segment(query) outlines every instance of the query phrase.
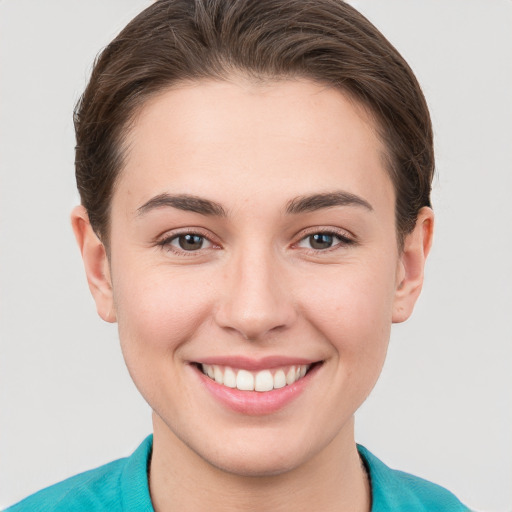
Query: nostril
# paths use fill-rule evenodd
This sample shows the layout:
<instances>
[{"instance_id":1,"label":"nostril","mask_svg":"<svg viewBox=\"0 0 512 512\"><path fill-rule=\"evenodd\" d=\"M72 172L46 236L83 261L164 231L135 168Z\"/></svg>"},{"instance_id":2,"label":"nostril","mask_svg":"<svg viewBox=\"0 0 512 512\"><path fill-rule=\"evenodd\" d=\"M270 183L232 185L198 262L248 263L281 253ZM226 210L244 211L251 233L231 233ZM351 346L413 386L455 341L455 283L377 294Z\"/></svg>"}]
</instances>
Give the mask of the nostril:
<instances>
[{"instance_id":1,"label":"nostril","mask_svg":"<svg viewBox=\"0 0 512 512\"><path fill-rule=\"evenodd\" d=\"M243 339L247 341L257 341L266 340L270 337L280 334L291 326L295 317L293 311L284 311L288 307L284 305L280 311L278 307L270 307L261 308L255 311L247 311L235 310L220 312L217 316L217 323L225 330L235 333Z\"/></svg>"},{"instance_id":2,"label":"nostril","mask_svg":"<svg viewBox=\"0 0 512 512\"><path fill-rule=\"evenodd\" d=\"M215 313L215 322L224 329L235 332L243 339L249 341L256 341L267 338L270 333L277 334L288 328L294 321L297 316L294 303L287 287L283 285L283 274L276 266L276 258L266 253L256 250L251 245L251 251L242 251L235 258L228 280L225 293L217 302L217 307Z\"/></svg>"}]
</instances>

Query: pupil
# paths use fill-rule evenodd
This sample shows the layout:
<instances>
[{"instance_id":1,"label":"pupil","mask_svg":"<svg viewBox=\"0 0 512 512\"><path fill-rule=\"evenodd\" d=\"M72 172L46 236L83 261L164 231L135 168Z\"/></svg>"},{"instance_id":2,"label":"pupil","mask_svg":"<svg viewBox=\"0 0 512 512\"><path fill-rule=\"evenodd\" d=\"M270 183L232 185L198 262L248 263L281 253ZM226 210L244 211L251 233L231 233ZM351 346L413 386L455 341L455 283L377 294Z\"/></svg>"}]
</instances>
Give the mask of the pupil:
<instances>
[{"instance_id":1,"label":"pupil","mask_svg":"<svg viewBox=\"0 0 512 512\"><path fill-rule=\"evenodd\" d=\"M310 243L312 248L317 249L326 249L331 247L333 243L333 235L318 233L310 236Z\"/></svg>"},{"instance_id":2,"label":"pupil","mask_svg":"<svg viewBox=\"0 0 512 512\"><path fill-rule=\"evenodd\" d=\"M203 237L196 235L191 234L187 234L179 237L179 244L182 249L191 251L200 249L203 244Z\"/></svg>"}]
</instances>

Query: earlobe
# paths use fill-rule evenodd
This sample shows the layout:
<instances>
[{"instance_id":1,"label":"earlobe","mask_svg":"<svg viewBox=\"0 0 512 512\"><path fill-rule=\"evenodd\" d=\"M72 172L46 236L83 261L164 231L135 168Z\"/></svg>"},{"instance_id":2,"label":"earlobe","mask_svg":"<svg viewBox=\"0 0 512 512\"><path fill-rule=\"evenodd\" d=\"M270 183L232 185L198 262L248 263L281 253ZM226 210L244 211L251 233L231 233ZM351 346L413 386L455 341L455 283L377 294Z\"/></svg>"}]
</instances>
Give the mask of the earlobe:
<instances>
[{"instance_id":1,"label":"earlobe","mask_svg":"<svg viewBox=\"0 0 512 512\"><path fill-rule=\"evenodd\" d=\"M423 207L419 213L414 230L406 236L397 271L397 280L392 319L393 323L399 323L404 321L411 315L422 288L423 283L425 262L431 248L433 236L434 218L433 211L427 207Z\"/></svg>"},{"instance_id":2,"label":"earlobe","mask_svg":"<svg viewBox=\"0 0 512 512\"><path fill-rule=\"evenodd\" d=\"M105 247L92 228L89 219L86 209L81 205L74 208L71 214L71 222L77 243L81 252L88 283L90 291L94 298L99 316L104 320L108 322L116 322L116 316L113 298L111 278L108 259Z\"/></svg>"}]
</instances>

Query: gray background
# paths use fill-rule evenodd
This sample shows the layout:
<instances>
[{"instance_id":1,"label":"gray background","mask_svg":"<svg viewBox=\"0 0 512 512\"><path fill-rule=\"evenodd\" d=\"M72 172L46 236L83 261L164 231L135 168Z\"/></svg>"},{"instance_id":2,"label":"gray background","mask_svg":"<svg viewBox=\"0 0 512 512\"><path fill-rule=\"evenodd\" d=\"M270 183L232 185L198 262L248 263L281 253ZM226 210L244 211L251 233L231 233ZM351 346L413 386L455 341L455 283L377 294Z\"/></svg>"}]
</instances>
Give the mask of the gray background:
<instances>
[{"instance_id":1,"label":"gray background","mask_svg":"<svg viewBox=\"0 0 512 512\"><path fill-rule=\"evenodd\" d=\"M512 511L512 226L512 154L512 2L508 0L361 0L352 2L380 28L410 62L425 90L435 125L438 173L433 195L437 221L436 242L428 265L426 287L411 321L394 327L388 360L376 390L357 415L357 439L390 465L426 477L449 488L471 507L484 511ZM0 507L67 476L129 454L151 430L150 411L131 383L119 350L116 329L97 318L69 224L69 212L78 199L74 186L72 109L85 84L94 56L149 0L0 0Z\"/></svg>"}]
</instances>

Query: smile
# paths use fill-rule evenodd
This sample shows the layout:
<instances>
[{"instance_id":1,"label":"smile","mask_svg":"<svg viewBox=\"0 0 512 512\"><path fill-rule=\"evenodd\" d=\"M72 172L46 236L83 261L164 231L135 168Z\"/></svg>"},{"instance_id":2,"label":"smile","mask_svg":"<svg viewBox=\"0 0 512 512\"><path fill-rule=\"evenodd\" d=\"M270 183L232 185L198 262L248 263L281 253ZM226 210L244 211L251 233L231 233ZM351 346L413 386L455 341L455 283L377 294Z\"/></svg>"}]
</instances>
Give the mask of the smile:
<instances>
[{"instance_id":1,"label":"smile","mask_svg":"<svg viewBox=\"0 0 512 512\"><path fill-rule=\"evenodd\" d=\"M197 361L190 365L204 387L217 403L239 414L254 416L274 414L283 409L300 397L320 372L324 361L318 361L278 356L272 356L257 360L236 356L219 358L211 357L202 361Z\"/></svg>"},{"instance_id":2,"label":"smile","mask_svg":"<svg viewBox=\"0 0 512 512\"><path fill-rule=\"evenodd\" d=\"M267 392L276 389L280 389L293 384L304 377L310 368L310 365L294 365L262 370L253 372L243 369L238 369L227 366L204 364L198 366L204 374L217 383L229 388L245 391Z\"/></svg>"}]
</instances>

